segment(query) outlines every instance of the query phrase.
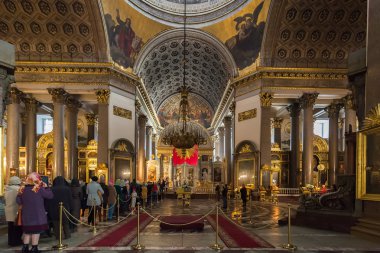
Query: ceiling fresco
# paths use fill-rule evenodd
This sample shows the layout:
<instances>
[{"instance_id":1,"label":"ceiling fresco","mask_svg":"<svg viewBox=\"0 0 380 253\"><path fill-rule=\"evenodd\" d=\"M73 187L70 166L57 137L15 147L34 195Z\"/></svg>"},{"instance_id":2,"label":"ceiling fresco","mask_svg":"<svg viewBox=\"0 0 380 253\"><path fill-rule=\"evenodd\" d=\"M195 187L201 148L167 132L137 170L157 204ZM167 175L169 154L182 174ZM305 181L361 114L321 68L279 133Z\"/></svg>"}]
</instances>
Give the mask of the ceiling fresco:
<instances>
[{"instance_id":1,"label":"ceiling fresco","mask_svg":"<svg viewBox=\"0 0 380 253\"><path fill-rule=\"evenodd\" d=\"M190 120L195 121L202 125L206 128L210 127L213 115L213 110L208 102L207 102L201 97L192 93L190 93L188 98L190 110L189 116ZM158 117L160 121L161 126L164 127L171 123L177 122L179 118L179 104L181 99L180 94L175 94L165 100L159 108L158 111Z\"/></svg>"},{"instance_id":2,"label":"ceiling fresco","mask_svg":"<svg viewBox=\"0 0 380 253\"><path fill-rule=\"evenodd\" d=\"M163 30L168 29L169 27L152 20L146 17L134 9L122 0L103 0L102 3L107 31L111 57L112 57L113 61L131 72L134 63L141 49L146 42L148 40Z\"/></svg>"}]
</instances>

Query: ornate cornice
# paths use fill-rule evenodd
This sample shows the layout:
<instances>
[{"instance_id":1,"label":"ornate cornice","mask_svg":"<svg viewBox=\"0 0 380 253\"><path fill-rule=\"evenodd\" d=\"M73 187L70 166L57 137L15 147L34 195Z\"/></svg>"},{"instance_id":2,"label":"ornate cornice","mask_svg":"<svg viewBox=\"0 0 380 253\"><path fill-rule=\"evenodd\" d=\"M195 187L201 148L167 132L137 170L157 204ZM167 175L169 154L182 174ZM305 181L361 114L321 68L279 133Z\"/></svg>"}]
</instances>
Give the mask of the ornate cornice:
<instances>
[{"instance_id":1,"label":"ornate cornice","mask_svg":"<svg viewBox=\"0 0 380 253\"><path fill-rule=\"evenodd\" d=\"M299 103L294 103L290 105L286 108L288 112L289 112L291 117L298 117L300 115L301 107Z\"/></svg>"},{"instance_id":2,"label":"ornate cornice","mask_svg":"<svg viewBox=\"0 0 380 253\"><path fill-rule=\"evenodd\" d=\"M236 79L233 83L237 87L245 84L252 81L260 79L278 79L311 80L346 80L348 77L347 72L349 71L346 69L340 69L318 68L285 68L263 67L258 67L256 71L245 77Z\"/></svg>"},{"instance_id":3,"label":"ornate cornice","mask_svg":"<svg viewBox=\"0 0 380 253\"><path fill-rule=\"evenodd\" d=\"M64 102L67 95L67 93L64 89L60 88L49 88L47 89L49 94L52 95L53 102L56 103L62 103Z\"/></svg>"},{"instance_id":4,"label":"ornate cornice","mask_svg":"<svg viewBox=\"0 0 380 253\"><path fill-rule=\"evenodd\" d=\"M85 116L87 123L87 125L92 126L90 125L95 125L95 124L97 120L97 115L90 113L91 114L86 114Z\"/></svg>"},{"instance_id":5,"label":"ornate cornice","mask_svg":"<svg viewBox=\"0 0 380 253\"><path fill-rule=\"evenodd\" d=\"M223 96L220 103L219 104L217 109L212 120L211 127L216 127L216 123L217 125L219 121L221 117L222 117L227 105L230 100L230 96L231 97L234 90L235 86L230 83L229 83L226 88L224 92Z\"/></svg>"},{"instance_id":6,"label":"ornate cornice","mask_svg":"<svg viewBox=\"0 0 380 253\"><path fill-rule=\"evenodd\" d=\"M268 92L263 92L265 93L260 93L260 98L261 106L264 107L270 107L272 104L273 95Z\"/></svg>"},{"instance_id":7,"label":"ornate cornice","mask_svg":"<svg viewBox=\"0 0 380 253\"><path fill-rule=\"evenodd\" d=\"M97 100L99 104L103 104L108 105L109 101L110 94L110 90L108 89L99 89L95 91L95 94L97 98Z\"/></svg>"},{"instance_id":8,"label":"ornate cornice","mask_svg":"<svg viewBox=\"0 0 380 253\"><path fill-rule=\"evenodd\" d=\"M21 91L14 87L12 87L11 89L10 87L9 98L11 103L15 103L18 104L20 103L22 98L24 97L24 93L21 92Z\"/></svg>"},{"instance_id":9,"label":"ornate cornice","mask_svg":"<svg viewBox=\"0 0 380 253\"><path fill-rule=\"evenodd\" d=\"M299 102L302 108L314 107L313 106L317 98L319 94L320 93L305 93L299 98Z\"/></svg>"},{"instance_id":10,"label":"ornate cornice","mask_svg":"<svg viewBox=\"0 0 380 253\"><path fill-rule=\"evenodd\" d=\"M276 118L278 117L274 118L273 118L272 122L273 128L281 128L283 120L282 118Z\"/></svg>"}]
</instances>

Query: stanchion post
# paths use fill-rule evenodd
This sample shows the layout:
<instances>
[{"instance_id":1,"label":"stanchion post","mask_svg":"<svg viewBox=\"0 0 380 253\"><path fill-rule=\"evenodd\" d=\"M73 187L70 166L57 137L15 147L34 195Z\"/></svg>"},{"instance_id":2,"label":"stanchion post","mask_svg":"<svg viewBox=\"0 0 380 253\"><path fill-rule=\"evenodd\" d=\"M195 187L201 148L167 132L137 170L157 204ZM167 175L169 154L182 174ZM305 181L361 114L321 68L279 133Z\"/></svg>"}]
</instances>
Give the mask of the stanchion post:
<instances>
[{"instance_id":1,"label":"stanchion post","mask_svg":"<svg viewBox=\"0 0 380 253\"><path fill-rule=\"evenodd\" d=\"M250 205L250 217L249 224L253 224L252 219L252 191L249 197Z\"/></svg>"},{"instance_id":2,"label":"stanchion post","mask_svg":"<svg viewBox=\"0 0 380 253\"><path fill-rule=\"evenodd\" d=\"M295 245L291 244L291 211L290 204L288 204L288 243L283 245L282 248L290 250L295 250L298 248Z\"/></svg>"},{"instance_id":3,"label":"stanchion post","mask_svg":"<svg viewBox=\"0 0 380 253\"><path fill-rule=\"evenodd\" d=\"M216 226L215 243L209 247L217 251L221 251L219 250L223 249L223 246L218 244L218 238L219 226L218 222L219 210L219 206L217 202L216 205Z\"/></svg>"},{"instance_id":4,"label":"stanchion post","mask_svg":"<svg viewBox=\"0 0 380 253\"><path fill-rule=\"evenodd\" d=\"M59 202L59 241L57 245L53 246L53 249L56 250L61 250L67 248L67 245L64 245L62 242L62 229L63 211L63 202Z\"/></svg>"},{"instance_id":5,"label":"stanchion post","mask_svg":"<svg viewBox=\"0 0 380 253\"><path fill-rule=\"evenodd\" d=\"M152 209L153 200L152 195L153 197L153 188L150 195L150 208Z\"/></svg>"},{"instance_id":6,"label":"stanchion post","mask_svg":"<svg viewBox=\"0 0 380 253\"><path fill-rule=\"evenodd\" d=\"M140 203L137 203L137 243L131 247L136 250L140 250L144 249L144 246L140 244Z\"/></svg>"},{"instance_id":7,"label":"stanchion post","mask_svg":"<svg viewBox=\"0 0 380 253\"><path fill-rule=\"evenodd\" d=\"M117 222L121 221L120 220L120 204L119 195L117 195Z\"/></svg>"},{"instance_id":8,"label":"stanchion post","mask_svg":"<svg viewBox=\"0 0 380 253\"><path fill-rule=\"evenodd\" d=\"M93 233L95 234L97 233L96 224L96 207L95 203L96 205L96 201L94 198L93 203Z\"/></svg>"}]
</instances>

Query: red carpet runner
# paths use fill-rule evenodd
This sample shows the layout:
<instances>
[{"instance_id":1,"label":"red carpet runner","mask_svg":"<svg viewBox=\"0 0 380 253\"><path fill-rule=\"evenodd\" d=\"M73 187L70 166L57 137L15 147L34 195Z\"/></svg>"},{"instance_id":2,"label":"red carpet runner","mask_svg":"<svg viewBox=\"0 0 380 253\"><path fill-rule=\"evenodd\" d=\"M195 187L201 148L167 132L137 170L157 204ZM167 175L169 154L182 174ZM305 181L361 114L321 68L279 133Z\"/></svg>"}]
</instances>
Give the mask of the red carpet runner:
<instances>
[{"instance_id":1,"label":"red carpet runner","mask_svg":"<svg viewBox=\"0 0 380 253\"><path fill-rule=\"evenodd\" d=\"M224 215L219 215L219 236L228 248L272 248L274 247L258 236L251 233L253 232L248 232L235 223L226 218ZM216 230L216 214L207 216L207 219L211 226Z\"/></svg>"},{"instance_id":2,"label":"red carpet runner","mask_svg":"<svg viewBox=\"0 0 380 253\"><path fill-rule=\"evenodd\" d=\"M127 246L137 235L137 215L131 218L124 221L119 224L109 228L104 231L98 235L92 238L77 247L95 247L118 246ZM153 219L145 213L140 215L140 231L142 231Z\"/></svg>"}]
</instances>

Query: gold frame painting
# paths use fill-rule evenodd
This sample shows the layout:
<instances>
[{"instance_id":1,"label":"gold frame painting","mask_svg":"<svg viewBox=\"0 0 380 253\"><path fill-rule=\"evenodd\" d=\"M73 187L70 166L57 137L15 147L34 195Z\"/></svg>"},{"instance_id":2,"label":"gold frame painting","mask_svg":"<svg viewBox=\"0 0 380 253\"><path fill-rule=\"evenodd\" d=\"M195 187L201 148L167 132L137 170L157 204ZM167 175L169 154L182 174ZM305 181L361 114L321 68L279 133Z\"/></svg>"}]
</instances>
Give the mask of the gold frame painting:
<instances>
[{"instance_id":1,"label":"gold frame painting","mask_svg":"<svg viewBox=\"0 0 380 253\"><path fill-rule=\"evenodd\" d=\"M372 185L377 188L380 184L380 159L374 159L378 154L377 152L380 147L374 146L372 142L376 141L380 136L380 126L375 126L377 127L368 128L359 132L357 136L357 187L356 194L357 198L363 200L380 201L380 193L372 193L368 190L372 188ZM366 160L370 159L371 161ZM368 176L371 175L371 178ZM370 150L368 144L370 146ZM371 153L369 153L369 149Z\"/></svg>"}]
</instances>

